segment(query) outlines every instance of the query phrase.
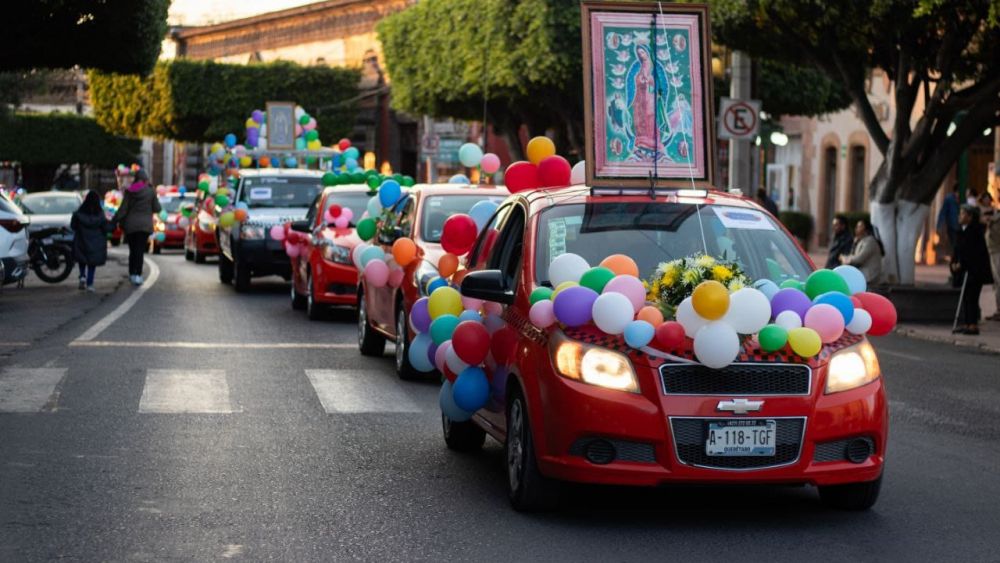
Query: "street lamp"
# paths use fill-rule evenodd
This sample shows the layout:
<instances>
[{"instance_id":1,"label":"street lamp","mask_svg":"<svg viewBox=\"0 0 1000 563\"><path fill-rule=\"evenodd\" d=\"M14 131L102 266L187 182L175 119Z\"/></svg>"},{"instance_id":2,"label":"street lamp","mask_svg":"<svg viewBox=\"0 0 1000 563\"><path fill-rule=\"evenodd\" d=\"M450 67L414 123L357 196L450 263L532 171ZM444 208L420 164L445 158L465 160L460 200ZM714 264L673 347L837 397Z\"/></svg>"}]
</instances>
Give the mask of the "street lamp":
<instances>
[{"instance_id":1,"label":"street lamp","mask_svg":"<svg viewBox=\"0 0 1000 563\"><path fill-rule=\"evenodd\" d=\"M773 145L781 147L787 145L789 139L787 135L780 131L775 131L770 134L769 140Z\"/></svg>"}]
</instances>

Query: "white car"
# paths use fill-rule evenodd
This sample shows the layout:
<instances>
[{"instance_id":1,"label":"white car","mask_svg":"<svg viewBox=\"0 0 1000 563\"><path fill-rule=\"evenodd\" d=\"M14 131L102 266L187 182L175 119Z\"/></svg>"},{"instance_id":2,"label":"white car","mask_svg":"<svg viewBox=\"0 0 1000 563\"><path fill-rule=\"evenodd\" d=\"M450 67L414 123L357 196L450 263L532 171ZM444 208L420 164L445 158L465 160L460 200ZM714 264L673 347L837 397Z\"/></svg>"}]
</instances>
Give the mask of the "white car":
<instances>
[{"instance_id":1,"label":"white car","mask_svg":"<svg viewBox=\"0 0 1000 563\"><path fill-rule=\"evenodd\" d=\"M51 191L26 194L20 201L20 206L24 213L30 217L30 232L34 232L42 229L56 227L69 227L72 215L80 206L83 200L80 194L76 192L68 192Z\"/></svg>"},{"instance_id":2,"label":"white car","mask_svg":"<svg viewBox=\"0 0 1000 563\"><path fill-rule=\"evenodd\" d=\"M5 285L19 281L26 276L28 269L28 249L29 243L27 227L31 220L6 196L0 191L0 282Z\"/></svg>"}]
</instances>

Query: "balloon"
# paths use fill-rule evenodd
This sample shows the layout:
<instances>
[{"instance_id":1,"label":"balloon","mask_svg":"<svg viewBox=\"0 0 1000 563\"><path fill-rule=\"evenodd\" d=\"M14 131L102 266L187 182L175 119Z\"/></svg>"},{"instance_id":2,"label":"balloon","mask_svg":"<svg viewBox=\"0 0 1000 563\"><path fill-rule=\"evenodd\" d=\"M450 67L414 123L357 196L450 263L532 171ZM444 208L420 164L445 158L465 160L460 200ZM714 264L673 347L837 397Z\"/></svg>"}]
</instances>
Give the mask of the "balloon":
<instances>
[{"instance_id":1,"label":"balloon","mask_svg":"<svg viewBox=\"0 0 1000 563\"><path fill-rule=\"evenodd\" d=\"M343 150L343 155L345 159L357 160L360 156L360 151L355 147L351 146Z\"/></svg>"},{"instance_id":2,"label":"balloon","mask_svg":"<svg viewBox=\"0 0 1000 563\"><path fill-rule=\"evenodd\" d=\"M247 209L236 208L233 212L234 217L236 221L241 223L246 221L249 217Z\"/></svg>"},{"instance_id":3,"label":"balloon","mask_svg":"<svg viewBox=\"0 0 1000 563\"><path fill-rule=\"evenodd\" d=\"M284 162L285 167L290 168L295 168L298 166L298 162L296 158L294 157L287 157Z\"/></svg>"},{"instance_id":4,"label":"balloon","mask_svg":"<svg viewBox=\"0 0 1000 563\"><path fill-rule=\"evenodd\" d=\"M385 254L381 247L377 246L370 246L364 249L360 256L360 262L363 269L372 261L384 261Z\"/></svg>"},{"instance_id":5,"label":"balloon","mask_svg":"<svg viewBox=\"0 0 1000 563\"><path fill-rule=\"evenodd\" d=\"M457 270L459 265L459 261L458 257L450 253L446 253L438 260L438 270L441 277L446 278L452 276Z\"/></svg>"},{"instance_id":6,"label":"balloon","mask_svg":"<svg viewBox=\"0 0 1000 563\"><path fill-rule=\"evenodd\" d=\"M271 167L271 162L270 157L266 156L263 156L259 157L258 162L259 166L263 168L266 168Z\"/></svg>"},{"instance_id":7,"label":"balloon","mask_svg":"<svg viewBox=\"0 0 1000 563\"><path fill-rule=\"evenodd\" d=\"M556 286L551 295L550 299L554 301L557 296L564 290L573 287L579 286L578 282L570 281L566 281Z\"/></svg>"},{"instance_id":8,"label":"balloon","mask_svg":"<svg viewBox=\"0 0 1000 563\"><path fill-rule=\"evenodd\" d=\"M599 295L593 304L592 311L593 321L599 329L608 334L615 335L622 334L627 326L633 321L634 313L630 299L621 293L610 292Z\"/></svg>"},{"instance_id":9,"label":"balloon","mask_svg":"<svg viewBox=\"0 0 1000 563\"><path fill-rule=\"evenodd\" d=\"M401 185L408 187L411 187L415 185L415 180L411 176L405 175L404 175L402 180L400 180Z\"/></svg>"},{"instance_id":10,"label":"balloon","mask_svg":"<svg viewBox=\"0 0 1000 563\"><path fill-rule=\"evenodd\" d=\"M562 323L571 327L576 327L584 325L590 322L592 318L592 310L594 303L598 298L598 294L592 290L581 286L575 286L564 289L556 295L554 301L554 312L557 319Z\"/></svg>"},{"instance_id":11,"label":"balloon","mask_svg":"<svg viewBox=\"0 0 1000 563\"><path fill-rule=\"evenodd\" d=\"M722 319L727 322L740 334L754 334L766 326L771 318L771 306L769 300L761 291L751 288L743 288L730 295L730 304L729 309Z\"/></svg>"},{"instance_id":12,"label":"balloon","mask_svg":"<svg viewBox=\"0 0 1000 563\"><path fill-rule=\"evenodd\" d=\"M458 316L460 323L468 321L477 323L478 324L482 324L482 318L479 312L475 310L466 309ZM464 303L464 297L463 300Z\"/></svg>"},{"instance_id":13,"label":"balloon","mask_svg":"<svg viewBox=\"0 0 1000 563\"><path fill-rule=\"evenodd\" d=\"M431 319L428 308L429 298L423 297L414 302L410 312L410 322L412 329L418 333L425 333L430 329Z\"/></svg>"},{"instance_id":14,"label":"balloon","mask_svg":"<svg viewBox=\"0 0 1000 563\"><path fill-rule=\"evenodd\" d=\"M449 178L448 183L453 184L470 184L471 180L467 176L463 174L454 174Z\"/></svg>"},{"instance_id":15,"label":"balloon","mask_svg":"<svg viewBox=\"0 0 1000 563\"><path fill-rule=\"evenodd\" d=\"M763 293L767 298L769 302L780 289L776 283L769 279L760 279L753 283L753 287Z\"/></svg>"},{"instance_id":16,"label":"balloon","mask_svg":"<svg viewBox=\"0 0 1000 563\"><path fill-rule=\"evenodd\" d=\"M445 373L446 369L446 362L449 351L451 347L451 343L450 340L440 345L435 344L436 348L435 352L434 363L437 368L440 372ZM453 377L448 379L453 381Z\"/></svg>"},{"instance_id":17,"label":"balloon","mask_svg":"<svg viewBox=\"0 0 1000 563\"><path fill-rule=\"evenodd\" d=\"M366 209L370 217L375 217L379 216L382 212L383 208L377 195L369 199Z\"/></svg>"},{"instance_id":18,"label":"balloon","mask_svg":"<svg viewBox=\"0 0 1000 563\"><path fill-rule=\"evenodd\" d=\"M554 305L553 301L547 300L540 300L533 304L529 311L529 318L532 324L537 327L543 329L547 328L555 323Z\"/></svg>"},{"instance_id":19,"label":"balloon","mask_svg":"<svg viewBox=\"0 0 1000 563\"><path fill-rule=\"evenodd\" d=\"M497 203L487 200L482 200L473 205L468 214L474 221L477 228L477 232L481 232L486 225L493 214L499 206Z\"/></svg>"},{"instance_id":20,"label":"balloon","mask_svg":"<svg viewBox=\"0 0 1000 563\"><path fill-rule=\"evenodd\" d=\"M810 274L806 281L805 292L810 299L816 298L818 296L828 292L834 291L849 295L849 289L847 284L841 276L832 270L822 269L814 271Z\"/></svg>"},{"instance_id":21,"label":"balloon","mask_svg":"<svg viewBox=\"0 0 1000 563\"><path fill-rule=\"evenodd\" d=\"M779 286L780 289L785 289L787 288L796 289L804 293L805 289L805 284L795 279L785 279Z\"/></svg>"},{"instance_id":22,"label":"balloon","mask_svg":"<svg viewBox=\"0 0 1000 563\"><path fill-rule=\"evenodd\" d=\"M774 296L771 301L772 314L777 315L786 310L795 312L802 319L806 312L810 307L812 303L808 296L800 290L792 288L785 288L779 290Z\"/></svg>"},{"instance_id":23,"label":"balloon","mask_svg":"<svg viewBox=\"0 0 1000 563\"><path fill-rule=\"evenodd\" d=\"M655 339L659 347L665 350L674 350L678 348L683 344L685 336L685 330L681 323L674 321L667 321L655 328Z\"/></svg>"},{"instance_id":24,"label":"balloon","mask_svg":"<svg viewBox=\"0 0 1000 563\"><path fill-rule=\"evenodd\" d=\"M867 290L867 283L863 273L857 267L850 265L840 265L832 270L843 278L848 287L849 294L853 295Z\"/></svg>"},{"instance_id":25,"label":"balloon","mask_svg":"<svg viewBox=\"0 0 1000 563\"><path fill-rule=\"evenodd\" d=\"M808 358L817 355L822 347L822 340L817 332L809 328L804 327L789 330L787 335L788 343L794 353L804 358Z\"/></svg>"},{"instance_id":26,"label":"balloon","mask_svg":"<svg viewBox=\"0 0 1000 563\"><path fill-rule=\"evenodd\" d=\"M428 309L431 318L436 319L443 315L452 315L457 317L463 309L460 293L453 288L447 287L443 287L436 290L429 296Z\"/></svg>"},{"instance_id":27,"label":"balloon","mask_svg":"<svg viewBox=\"0 0 1000 563\"><path fill-rule=\"evenodd\" d=\"M364 268L364 276L367 283L377 288L383 287L387 284L389 275L389 269L387 264L380 260L370 260Z\"/></svg>"},{"instance_id":28,"label":"balloon","mask_svg":"<svg viewBox=\"0 0 1000 563\"><path fill-rule=\"evenodd\" d=\"M474 312L479 310L483 306L484 302L482 300L469 297L463 295L462 300L463 308L467 311Z\"/></svg>"},{"instance_id":29,"label":"balloon","mask_svg":"<svg viewBox=\"0 0 1000 563\"><path fill-rule=\"evenodd\" d=\"M579 285L589 288L599 293L603 291L606 285L615 277L615 273L607 268L601 266L588 269L581 277L579 281Z\"/></svg>"},{"instance_id":30,"label":"balloon","mask_svg":"<svg viewBox=\"0 0 1000 563\"><path fill-rule=\"evenodd\" d=\"M532 291L529 297L529 303L532 305L540 301L552 299L553 289L546 287L542 286L537 288Z\"/></svg>"},{"instance_id":31,"label":"balloon","mask_svg":"<svg viewBox=\"0 0 1000 563\"><path fill-rule=\"evenodd\" d=\"M649 323L655 328L663 324L664 320L663 314L658 307L652 306L643 306L636 315L637 320L642 320Z\"/></svg>"},{"instance_id":32,"label":"balloon","mask_svg":"<svg viewBox=\"0 0 1000 563\"><path fill-rule=\"evenodd\" d=\"M353 249L351 253L352 261L358 270L362 270L361 257L362 253L368 248L373 245L366 243L362 242Z\"/></svg>"},{"instance_id":33,"label":"balloon","mask_svg":"<svg viewBox=\"0 0 1000 563\"><path fill-rule=\"evenodd\" d=\"M513 362L516 350L518 339L518 333L507 327L503 327L495 332L492 336L490 343L490 350L495 361L499 365L507 365Z\"/></svg>"},{"instance_id":34,"label":"balloon","mask_svg":"<svg viewBox=\"0 0 1000 563\"><path fill-rule=\"evenodd\" d=\"M544 158L538 165L538 173L540 185L544 187L566 186L570 184L571 167L567 160L558 154Z\"/></svg>"},{"instance_id":35,"label":"balloon","mask_svg":"<svg viewBox=\"0 0 1000 563\"><path fill-rule=\"evenodd\" d=\"M828 292L816 297L813 301L814 304L828 304L836 307L843 317L845 325L849 324L853 318L854 310L854 304L848 296L838 292Z\"/></svg>"},{"instance_id":36,"label":"balloon","mask_svg":"<svg viewBox=\"0 0 1000 563\"><path fill-rule=\"evenodd\" d=\"M400 199L402 192L400 184L394 180L385 180L379 188L378 193L379 201L383 207L391 207Z\"/></svg>"},{"instance_id":37,"label":"balloon","mask_svg":"<svg viewBox=\"0 0 1000 563\"><path fill-rule=\"evenodd\" d=\"M429 333L433 339L434 343L440 345L446 341L450 340L455 329L459 323L458 316L451 314L445 314L435 317L431 324Z\"/></svg>"},{"instance_id":38,"label":"balloon","mask_svg":"<svg viewBox=\"0 0 1000 563\"><path fill-rule=\"evenodd\" d=\"M606 257L599 265L610 270L616 275L628 275L639 278L639 270L637 265L633 259L623 254L617 254Z\"/></svg>"},{"instance_id":39,"label":"balloon","mask_svg":"<svg viewBox=\"0 0 1000 563\"><path fill-rule=\"evenodd\" d=\"M331 186L337 184L337 175L331 172L325 172L322 177L321 182L323 186Z\"/></svg>"},{"instance_id":40,"label":"balloon","mask_svg":"<svg viewBox=\"0 0 1000 563\"><path fill-rule=\"evenodd\" d=\"M694 310L691 297L686 297L677 308L675 315L677 321L683 326L685 334L690 338L694 338L698 331L709 322L700 316Z\"/></svg>"},{"instance_id":41,"label":"balloon","mask_svg":"<svg viewBox=\"0 0 1000 563\"><path fill-rule=\"evenodd\" d=\"M292 258L298 257L301 252L301 248L297 244L293 244L286 241L285 246L285 250L287 255Z\"/></svg>"},{"instance_id":42,"label":"balloon","mask_svg":"<svg viewBox=\"0 0 1000 563\"><path fill-rule=\"evenodd\" d=\"M229 197L225 195L217 195L214 200L215 204L220 207L225 207L229 205L230 201Z\"/></svg>"},{"instance_id":43,"label":"balloon","mask_svg":"<svg viewBox=\"0 0 1000 563\"><path fill-rule=\"evenodd\" d=\"M870 314L866 310L858 308L860 309L855 309L853 317L850 323L845 327L848 332L857 335L861 335L867 333L872 326L873 320Z\"/></svg>"},{"instance_id":44,"label":"balloon","mask_svg":"<svg viewBox=\"0 0 1000 563\"><path fill-rule=\"evenodd\" d=\"M803 319L803 326L813 330L819 335L820 339L823 343L832 343L841 337L844 331L845 326L843 317L836 307L826 304L818 304L812 306L807 312Z\"/></svg>"},{"instance_id":45,"label":"balloon","mask_svg":"<svg viewBox=\"0 0 1000 563\"><path fill-rule=\"evenodd\" d=\"M224 212L219 217L219 225L226 228L232 226L235 221L235 218L232 212Z\"/></svg>"},{"instance_id":46,"label":"balloon","mask_svg":"<svg viewBox=\"0 0 1000 563\"><path fill-rule=\"evenodd\" d=\"M229 148L233 148L237 143L237 139L236 135L232 133L227 133L224 138L224 142L225 146Z\"/></svg>"},{"instance_id":47,"label":"balloon","mask_svg":"<svg viewBox=\"0 0 1000 563\"><path fill-rule=\"evenodd\" d=\"M377 228L375 220L369 217L358 222L357 227L357 234L360 239L364 241L371 240L375 235Z\"/></svg>"},{"instance_id":48,"label":"balloon","mask_svg":"<svg viewBox=\"0 0 1000 563\"><path fill-rule=\"evenodd\" d=\"M285 231L283 225L275 225L270 228L270 237L274 240L279 241L283 241L285 238Z\"/></svg>"},{"instance_id":49,"label":"balloon","mask_svg":"<svg viewBox=\"0 0 1000 563\"><path fill-rule=\"evenodd\" d=\"M783 327L776 324L770 324L761 329L757 336L760 348L763 352L774 352L784 347L788 339L788 331Z\"/></svg>"},{"instance_id":50,"label":"balloon","mask_svg":"<svg viewBox=\"0 0 1000 563\"><path fill-rule=\"evenodd\" d=\"M487 314L483 322L484 326L487 328L488 332L492 335L497 331L505 327L507 325L500 316L496 314Z\"/></svg>"},{"instance_id":51,"label":"balloon","mask_svg":"<svg viewBox=\"0 0 1000 563\"><path fill-rule=\"evenodd\" d=\"M722 318L726 313L730 305L730 298L729 293L724 285L714 280L701 282L694 290L692 294L692 304L698 315L708 320L717 320Z\"/></svg>"},{"instance_id":52,"label":"balloon","mask_svg":"<svg viewBox=\"0 0 1000 563\"><path fill-rule=\"evenodd\" d=\"M453 422L461 422L468 421L474 413L463 410L455 404L453 396L453 383L450 381L445 381L443 384L439 393L439 405L443 415Z\"/></svg>"},{"instance_id":53,"label":"balloon","mask_svg":"<svg viewBox=\"0 0 1000 563\"><path fill-rule=\"evenodd\" d=\"M333 222L334 226L341 229L349 227L350 223L350 219L344 215L335 218Z\"/></svg>"},{"instance_id":54,"label":"balloon","mask_svg":"<svg viewBox=\"0 0 1000 563\"><path fill-rule=\"evenodd\" d=\"M586 180L586 164L583 159L572 166L570 177L570 184L575 185L584 184Z\"/></svg>"},{"instance_id":55,"label":"balloon","mask_svg":"<svg viewBox=\"0 0 1000 563\"><path fill-rule=\"evenodd\" d=\"M416 371L426 373L434 370L435 368L429 356L428 351L433 344L431 337L426 334L418 334L409 345L408 356L410 364Z\"/></svg>"},{"instance_id":56,"label":"balloon","mask_svg":"<svg viewBox=\"0 0 1000 563\"><path fill-rule=\"evenodd\" d=\"M778 314L775 318L775 324L785 329L786 331L794 328L798 328L802 327L802 320L798 313L790 310L786 310Z\"/></svg>"},{"instance_id":57,"label":"balloon","mask_svg":"<svg viewBox=\"0 0 1000 563\"><path fill-rule=\"evenodd\" d=\"M501 167L501 162L498 156L493 153L487 153L482 156L479 166L484 174L494 174Z\"/></svg>"},{"instance_id":58,"label":"balloon","mask_svg":"<svg viewBox=\"0 0 1000 563\"><path fill-rule=\"evenodd\" d=\"M699 329L694 339L694 353L699 362L710 368L717 369L723 368L735 361L740 351L740 341L737 333L727 322L717 321L707 324Z\"/></svg>"},{"instance_id":59,"label":"balloon","mask_svg":"<svg viewBox=\"0 0 1000 563\"><path fill-rule=\"evenodd\" d=\"M304 137L297 137L294 142L296 150L305 150L307 147L307 142Z\"/></svg>"},{"instance_id":60,"label":"balloon","mask_svg":"<svg viewBox=\"0 0 1000 563\"><path fill-rule=\"evenodd\" d=\"M490 335L482 323L474 321L465 321L459 323L452 336L452 346L456 353L462 361L470 365L478 365L484 362L490 350Z\"/></svg>"},{"instance_id":61,"label":"balloon","mask_svg":"<svg viewBox=\"0 0 1000 563\"><path fill-rule=\"evenodd\" d=\"M510 193L515 193L536 188L540 186L537 166L529 162L519 161L508 166L504 174L505 185Z\"/></svg>"},{"instance_id":62,"label":"balloon","mask_svg":"<svg viewBox=\"0 0 1000 563\"><path fill-rule=\"evenodd\" d=\"M646 291L645 287L638 278L630 275L619 275L612 279L604 288L603 293L619 293L625 295L629 300L632 306L632 314L637 313L645 304Z\"/></svg>"},{"instance_id":63,"label":"balloon","mask_svg":"<svg viewBox=\"0 0 1000 563\"><path fill-rule=\"evenodd\" d=\"M409 238L404 237L398 239L392 244L391 251L393 258L400 267L405 267L411 263L416 258L417 248L413 240Z\"/></svg>"},{"instance_id":64,"label":"balloon","mask_svg":"<svg viewBox=\"0 0 1000 563\"><path fill-rule=\"evenodd\" d=\"M444 223L441 238L441 244L445 251L460 256L464 255L469 252L474 244L477 236L478 232L475 222L469 215L463 214L456 214L448 218Z\"/></svg>"},{"instance_id":65,"label":"balloon","mask_svg":"<svg viewBox=\"0 0 1000 563\"><path fill-rule=\"evenodd\" d=\"M553 141L547 137L543 136L538 136L531 139L528 143L526 149L526 155L531 163L537 165L546 158L555 154L556 149Z\"/></svg>"},{"instance_id":66,"label":"balloon","mask_svg":"<svg viewBox=\"0 0 1000 563\"><path fill-rule=\"evenodd\" d=\"M474 412L484 407L489 399L489 383L484 371L477 367L468 367L460 373L452 388L455 405L464 410Z\"/></svg>"},{"instance_id":67,"label":"balloon","mask_svg":"<svg viewBox=\"0 0 1000 563\"><path fill-rule=\"evenodd\" d=\"M463 166L472 168L480 165L484 155L482 149L477 145L473 143L464 143L459 149L458 153L459 159Z\"/></svg>"},{"instance_id":68,"label":"balloon","mask_svg":"<svg viewBox=\"0 0 1000 563\"><path fill-rule=\"evenodd\" d=\"M351 142L350 140L346 138L341 138L343 139L340 139L337 145L338 147L341 151L345 151L347 149L351 146Z\"/></svg>"},{"instance_id":69,"label":"balloon","mask_svg":"<svg viewBox=\"0 0 1000 563\"><path fill-rule=\"evenodd\" d=\"M627 345L633 348L641 348L649 344L653 339L655 335L655 328L648 322L641 320L636 320L629 323L624 330L624 338Z\"/></svg>"},{"instance_id":70,"label":"balloon","mask_svg":"<svg viewBox=\"0 0 1000 563\"><path fill-rule=\"evenodd\" d=\"M870 315L872 319L872 324L868 332L869 335L878 336L885 335L892 331L896 324L897 320L897 313L893 303L881 295L869 292L863 292L855 295L862 303L863 307Z\"/></svg>"},{"instance_id":71,"label":"balloon","mask_svg":"<svg viewBox=\"0 0 1000 563\"><path fill-rule=\"evenodd\" d=\"M427 292L429 295L434 293L437 289L442 288L449 287L448 281L440 276L437 276L430 280L427 285Z\"/></svg>"},{"instance_id":72,"label":"balloon","mask_svg":"<svg viewBox=\"0 0 1000 563\"><path fill-rule=\"evenodd\" d=\"M579 282L583 275L590 267L584 258L578 255L570 253L566 253L556 257L548 266L548 275L550 283L557 288L563 283L568 281Z\"/></svg>"},{"instance_id":73,"label":"balloon","mask_svg":"<svg viewBox=\"0 0 1000 563\"><path fill-rule=\"evenodd\" d=\"M239 163L241 167L246 168L251 167L253 163L253 159L249 156L244 156L240 158Z\"/></svg>"},{"instance_id":74,"label":"balloon","mask_svg":"<svg viewBox=\"0 0 1000 563\"><path fill-rule=\"evenodd\" d=\"M347 171L353 173L359 167L358 161L354 158L345 157L344 162L344 166ZM351 183L361 183L364 181L360 178L357 178L352 175L351 179Z\"/></svg>"},{"instance_id":75,"label":"balloon","mask_svg":"<svg viewBox=\"0 0 1000 563\"><path fill-rule=\"evenodd\" d=\"M455 350L454 342L448 341L452 343L445 355L445 365L448 370L455 373L460 373L470 366L458 356Z\"/></svg>"},{"instance_id":76,"label":"balloon","mask_svg":"<svg viewBox=\"0 0 1000 563\"><path fill-rule=\"evenodd\" d=\"M157 242L161 242L165 241L166 236L164 232L157 232L155 235L155 239Z\"/></svg>"}]
</instances>

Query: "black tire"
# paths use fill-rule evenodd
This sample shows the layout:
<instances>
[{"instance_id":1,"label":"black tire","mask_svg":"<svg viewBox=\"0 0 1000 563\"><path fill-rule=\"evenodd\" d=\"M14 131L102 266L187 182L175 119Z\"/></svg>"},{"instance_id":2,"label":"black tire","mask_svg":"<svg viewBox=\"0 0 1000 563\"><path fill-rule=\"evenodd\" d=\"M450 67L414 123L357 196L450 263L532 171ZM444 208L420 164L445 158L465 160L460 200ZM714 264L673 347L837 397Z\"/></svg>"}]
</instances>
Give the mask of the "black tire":
<instances>
[{"instance_id":1,"label":"black tire","mask_svg":"<svg viewBox=\"0 0 1000 563\"><path fill-rule=\"evenodd\" d=\"M185 248L184 252L184 256L186 261L193 261L194 259L194 253L190 250L186 248Z\"/></svg>"},{"instance_id":2,"label":"black tire","mask_svg":"<svg viewBox=\"0 0 1000 563\"><path fill-rule=\"evenodd\" d=\"M525 400L519 388L514 387L509 394L507 408L507 438L504 445L507 470L507 487L509 501L515 510L523 512L536 512L550 510L556 507L558 503L559 483L542 475L538 469L532 433Z\"/></svg>"},{"instance_id":3,"label":"black tire","mask_svg":"<svg viewBox=\"0 0 1000 563\"><path fill-rule=\"evenodd\" d=\"M823 504L830 508L841 510L856 511L862 511L870 509L878 500L882 480L882 476L875 480L868 482L829 486L819 486L819 492L820 498Z\"/></svg>"},{"instance_id":4,"label":"black tire","mask_svg":"<svg viewBox=\"0 0 1000 563\"><path fill-rule=\"evenodd\" d=\"M194 262L198 264L205 264L207 256L198 252L196 247L193 252Z\"/></svg>"},{"instance_id":5,"label":"black tire","mask_svg":"<svg viewBox=\"0 0 1000 563\"><path fill-rule=\"evenodd\" d=\"M442 413L442 428L445 441L448 448L454 451L461 452L471 452L480 450L485 442L486 432L471 421L457 422L451 420Z\"/></svg>"},{"instance_id":6,"label":"black tire","mask_svg":"<svg viewBox=\"0 0 1000 563\"><path fill-rule=\"evenodd\" d=\"M67 279L72 272L75 265L73 258L71 248L63 246L51 246L45 250L47 258L44 262L37 262L32 265L32 269L41 280L47 283L59 283Z\"/></svg>"},{"instance_id":7,"label":"black tire","mask_svg":"<svg viewBox=\"0 0 1000 563\"><path fill-rule=\"evenodd\" d=\"M324 319L328 310L326 306L315 301L313 280L310 272L308 272L306 280L307 287L306 302L306 313L309 320L315 321Z\"/></svg>"},{"instance_id":8,"label":"black tire","mask_svg":"<svg viewBox=\"0 0 1000 563\"><path fill-rule=\"evenodd\" d=\"M358 307L358 335L359 351L363 356L380 357L384 355L386 341L384 337L371 328L368 322L364 293L359 294Z\"/></svg>"},{"instance_id":9,"label":"black tire","mask_svg":"<svg viewBox=\"0 0 1000 563\"><path fill-rule=\"evenodd\" d=\"M249 291L251 283L251 271L249 265L243 261L235 260L233 266L233 285L237 292L242 293Z\"/></svg>"},{"instance_id":10,"label":"black tire","mask_svg":"<svg viewBox=\"0 0 1000 563\"><path fill-rule=\"evenodd\" d=\"M219 278L221 283L226 284L231 284L233 279L233 263L225 255L220 253L218 264ZM196 254L196 263L199 256Z\"/></svg>"},{"instance_id":11,"label":"black tire","mask_svg":"<svg viewBox=\"0 0 1000 563\"><path fill-rule=\"evenodd\" d=\"M303 295L297 292L295 287L294 282L290 284L291 286L290 294L291 298L291 305L293 310L304 310L306 307L306 296Z\"/></svg>"},{"instance_id":12,"label":"black tire","mask_svg":"<svg viewBox=\"0 0 1000 563\"><path fill-rule=\"evenodd\" d=\"M406 313L402 303L397 303L396 320L396 338L394 342L394 356L396 373L399 378L403 380L411 380L421 378L425 375L414 368L410 362L409 357L410 342L409 339L409 330Z\"/></svg>"},{"instance_id":13,"label":"black tire","mask_svg":"<svg viewBox=\"0 0 1000 563\"><path fill-rule=\"evenodd\" d=\"M153 254L154 254L158 255L162 253L162 247L158 245L154 245L153 250Z\"/></svg>"}]
</instances>

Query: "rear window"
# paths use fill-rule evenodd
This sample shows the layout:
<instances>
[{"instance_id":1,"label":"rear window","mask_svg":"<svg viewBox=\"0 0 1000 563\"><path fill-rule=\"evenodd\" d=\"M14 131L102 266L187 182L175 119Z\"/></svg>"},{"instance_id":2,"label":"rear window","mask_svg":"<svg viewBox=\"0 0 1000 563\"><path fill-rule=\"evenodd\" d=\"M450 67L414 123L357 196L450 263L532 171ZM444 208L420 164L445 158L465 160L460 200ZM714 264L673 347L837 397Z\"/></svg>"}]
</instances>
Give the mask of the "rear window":
<instances>
[{"instance_id":1,"label":"rear window","mask_svg":"<svg viewBox=\"0 0 1000 563\"><path fill-rule=\"evenodd\" d=\"M250 208L282 208L309 207L313 202L322 189L320 177L250 177L243 179L240 195L240 201L246 202Z\"/></svg>"},{"instance_id":2,"label":"rear window","mask_svg":"<svg viewBox=\"0 0 1000 563\"><path fill-rule=\"evenodd\" d=\"M468 213L475 204L481 201L491 201L498 204L504 200L504 196L491 196L484 194L474 195L445 195L431 196L426 199L422 213L421 237L424 241L434 243L440 242L443 226L446 220L453 215L461 213Z\"/></svg>"},{"instance_id":3,"label":"rear window","mask_svg":"<svg viewBox=\"0 0 1000 563\"><path fill-rule=\"evenodd\" d=\"M21 207L26 213L33 214L70 214L76 211L79 207L82 201L78 196L68 195L39 195L26 195L21 201Z\"/></svg>"},{"instance_id":4,"label":"rear window","mask_svg":"<svg viewBox=\"0 0 1000 563\"><path fill-rule=\"evenodd\" d=\"M188 203L194 204L194 199L187 197L176 197L168 196L166 197L160 197L159 200L162 208L169 213L174 213L178 212L183 204Z\"/></svg>"}]
</instances>

